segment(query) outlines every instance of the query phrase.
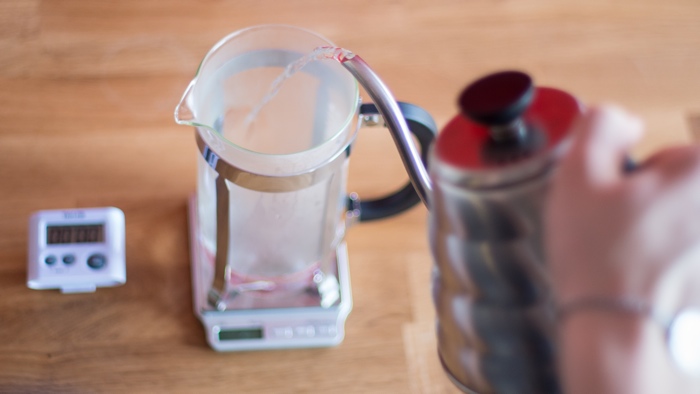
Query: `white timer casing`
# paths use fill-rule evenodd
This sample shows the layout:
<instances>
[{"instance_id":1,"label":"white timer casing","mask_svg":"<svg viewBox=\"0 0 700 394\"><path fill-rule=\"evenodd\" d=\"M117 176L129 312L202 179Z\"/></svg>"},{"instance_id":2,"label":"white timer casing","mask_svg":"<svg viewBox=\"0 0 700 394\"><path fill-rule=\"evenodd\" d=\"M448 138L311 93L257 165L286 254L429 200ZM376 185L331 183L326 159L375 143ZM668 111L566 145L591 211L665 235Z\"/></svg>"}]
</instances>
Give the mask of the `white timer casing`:
<instances>
[{"instance_id":1,"label":"white timer casing","mask_svg":"<svg viewBox=\"0 0 700 394\"><path fill-rule=\"evenodd\" d=\"M122 210L113 207L38 211L31 216L29 224L28 276L27 287L34 289L60 289L63 293L92 292L98 287L115 286L126 283L125 254L125 219ZM92 231L89 236L85 229Z\"/></svg>"}]
</instances>

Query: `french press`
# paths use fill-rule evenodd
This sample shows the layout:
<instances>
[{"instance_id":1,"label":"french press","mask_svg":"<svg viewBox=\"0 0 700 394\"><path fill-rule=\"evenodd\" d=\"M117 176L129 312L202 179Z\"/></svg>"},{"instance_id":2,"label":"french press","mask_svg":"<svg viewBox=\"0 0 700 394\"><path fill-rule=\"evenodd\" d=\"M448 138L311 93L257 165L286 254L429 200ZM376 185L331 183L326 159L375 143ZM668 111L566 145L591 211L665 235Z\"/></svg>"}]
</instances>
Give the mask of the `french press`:
<instances>
[{"instance_id":1,"label":"french press","mask_svg":"<svg viewBox=\"0 0 700 394\"><path fill-rule=\"evenodd\" d=\"M194 310L204 325L209 344L217 350L244 350L337 345L343 339L345 320L352 306L347 251L344 240L346 230L353 222L374 220L397 214L417 204L420 200L410 183L389 196L372 200L361 200L346 191L349 159L358 129L363 126L384 125L374 104L361 104L358 83L336 59L314 61L307 64L282 84L278 92L264 107L260 107L275 80L287 71L287 67L320 47L334 47L332 43L315 33L291 26L263 25L237 31L219 41L204 58L175 111L177 123L193 126L198 155L197 192L190 205L190 228ZM418 160L426 160L428 146L437 131L432 118L416 105L398 104L399 115L423 147ZM355 56L347 51L341 51L343 58ZM246 120L251 113L257 114L251 123Z\"/></svg>"}]
</instances>

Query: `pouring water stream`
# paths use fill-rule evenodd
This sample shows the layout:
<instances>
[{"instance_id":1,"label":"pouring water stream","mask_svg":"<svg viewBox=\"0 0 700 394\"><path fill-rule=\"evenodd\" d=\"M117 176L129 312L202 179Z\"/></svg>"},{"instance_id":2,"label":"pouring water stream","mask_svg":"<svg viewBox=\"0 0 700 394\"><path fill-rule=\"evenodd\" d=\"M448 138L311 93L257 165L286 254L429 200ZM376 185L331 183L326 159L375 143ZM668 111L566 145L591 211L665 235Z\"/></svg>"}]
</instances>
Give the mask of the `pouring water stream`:
<instances>
[{"instance_id":1,"label":"pouring water stream","mask_svg":"<svg viewBox=\"0 0 700 394\"><path fill-rule=\"evenodd\" d=\"M413 140L408 126L395 99L388 88L367 64L361 58L350 51L339 47L322 46L315 49L309 54L289 64L282 73L273 82L268 92L246 117L244 121L244 127L247 139L253 131L251 126L264 106L272 100L281 88L282 84L305 66L311 62L325 59L334 59L343 65L358 81L366 90L374 102L382 116L394 140L410 179L413 185L424 204L428 206L427 194L432 188L432 183Z\"/></svg>"},{"instance_id":2,"label":"pouring water stream","mask_svg":"<svg viewBox=\"0 0 700 394\"><path fill-rule=\"evenodd\" d=\"M269 103L278 93L282 87L283 83L311 62L327 59L333 59L342 63L346 59L356 56L351 51L336 47L323 46L315 49L310 53L287 65L284 70L272 83L268 91L255 107L251 110L244 120L243 125L247 139L249 139L253 130L251 126L255 121L263 107Z\"/></svg>"}]
</instances>

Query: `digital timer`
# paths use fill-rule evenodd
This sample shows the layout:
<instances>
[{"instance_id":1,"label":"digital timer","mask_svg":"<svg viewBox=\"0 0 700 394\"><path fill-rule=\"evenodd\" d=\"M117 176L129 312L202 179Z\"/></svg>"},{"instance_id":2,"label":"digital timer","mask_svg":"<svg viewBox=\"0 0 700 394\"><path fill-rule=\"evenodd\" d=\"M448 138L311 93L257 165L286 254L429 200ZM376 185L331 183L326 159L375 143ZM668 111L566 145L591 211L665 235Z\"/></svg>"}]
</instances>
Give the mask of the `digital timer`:
<instances>
[{"instance_id":1,"label":"digital timer","mask_svg":"<svg viewBox=\"0 0 700 394\"><path fill-rule=\"evenodd\" d=\"M27 286L33 289L60 289L63 293L92 292L98 287L121 285L126 282L125 257L125 219L122 211L114 207L61 210L43 210L35 213L30 217Z\"/></svg>"}]
</instances>

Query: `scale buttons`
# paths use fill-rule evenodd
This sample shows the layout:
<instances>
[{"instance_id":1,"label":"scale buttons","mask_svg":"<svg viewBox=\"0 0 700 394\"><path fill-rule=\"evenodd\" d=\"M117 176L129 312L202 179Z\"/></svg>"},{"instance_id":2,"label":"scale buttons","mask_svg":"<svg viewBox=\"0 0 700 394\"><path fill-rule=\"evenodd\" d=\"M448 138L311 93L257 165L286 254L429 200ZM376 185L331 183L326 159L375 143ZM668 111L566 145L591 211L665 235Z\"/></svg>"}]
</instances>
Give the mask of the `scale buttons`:
<instances>
[{"instance_id":1,"label":"scale buttons","mask_svg":"<svg viewBox=\"0 0 700 394\"><path fill-rule=\"evenodd\" d=\"M291 326L286 326L276 327L271 330L274 338L282 339L301 338L330 337L335 337L337 334L337 329L335 325L329 324L314 325L308 324L307 325Z\"/></svg>"},{"instance_id":2,"label":"scale buttons","mask_svg":"<svg viewBox=\"0 0 700 394\"><path fill-rule=\"evenodd\" d=\"M279 338L292 338L294 333L292 327L277 327L273 329L274 337Z\"/></svg>"},{"instance_id":3,"label":"scale buttons","mask_svg":"<svg viewBox=\"0 0 700 394\"><path fill-rule=\"evenodd\" d=\"M327 325L317 325L316 328L316 332L317 332L319 336L329 337L333 337L337 335L337 329L335 325L329 324Z\"/></svg>"},{"instance_id":4,"label":"scale buttons","mask_svg":"<svg viewBox=\"0 0 700 394\"><path fill-rule=\"evenodd\" d=\"M295 329L295 337L314 337L315 335L315 330L314 326L308 325L306 326L297 326Z\"/></svg>"}]
</instances>

